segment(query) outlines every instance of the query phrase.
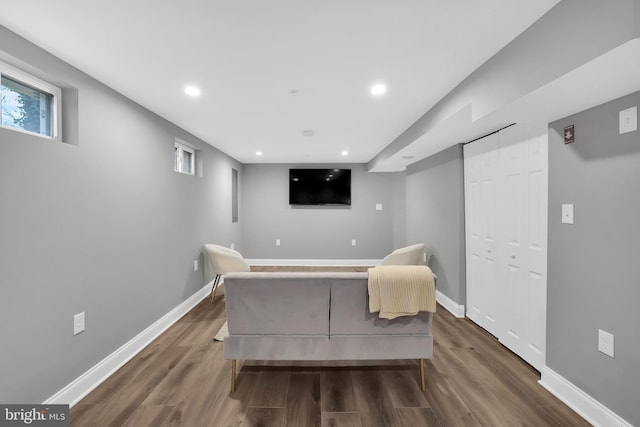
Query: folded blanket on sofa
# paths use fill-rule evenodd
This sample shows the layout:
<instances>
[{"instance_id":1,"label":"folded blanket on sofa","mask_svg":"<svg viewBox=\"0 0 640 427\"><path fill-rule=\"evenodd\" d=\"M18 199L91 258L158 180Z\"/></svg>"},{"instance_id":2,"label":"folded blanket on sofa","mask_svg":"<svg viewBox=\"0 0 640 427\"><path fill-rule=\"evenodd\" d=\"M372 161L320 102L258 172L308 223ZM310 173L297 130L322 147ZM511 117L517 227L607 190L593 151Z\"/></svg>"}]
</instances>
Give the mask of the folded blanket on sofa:
<instances>
[{"instance_id":1,"label":"folded blanket on sofa","mask_svg":"<svg viewBox=\"0 0 640 427\"><path fill-rule=\"evenodd\" d=\"M370 268L368 281L369 303L369 309L371 313L380 311L379 318L393 319L397 317L414 315L421 311L436 312L435 285L434 276L430 268L426 266L404 265L389 265Z\"/></svg>"}]
</instances>

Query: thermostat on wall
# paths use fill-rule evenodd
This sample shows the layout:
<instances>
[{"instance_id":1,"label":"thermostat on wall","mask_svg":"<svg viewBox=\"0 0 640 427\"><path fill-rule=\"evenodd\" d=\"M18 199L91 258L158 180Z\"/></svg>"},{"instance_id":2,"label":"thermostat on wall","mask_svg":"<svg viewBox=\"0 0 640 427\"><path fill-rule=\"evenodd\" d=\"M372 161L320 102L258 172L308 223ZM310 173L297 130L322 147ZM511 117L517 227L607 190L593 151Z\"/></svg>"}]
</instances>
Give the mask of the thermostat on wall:
<instances>
[{"instance_id":1,"label":"thermostat on wall","mask_svg":"<svg viewBox=\"0 0 640 427\"><path fill-rule=\"evenodd\" d=\"M575 128L573 124L572 125L566 126L564 129L564 143L566 144L573 143L575 140Z\"/></svg>"}]
</instances>

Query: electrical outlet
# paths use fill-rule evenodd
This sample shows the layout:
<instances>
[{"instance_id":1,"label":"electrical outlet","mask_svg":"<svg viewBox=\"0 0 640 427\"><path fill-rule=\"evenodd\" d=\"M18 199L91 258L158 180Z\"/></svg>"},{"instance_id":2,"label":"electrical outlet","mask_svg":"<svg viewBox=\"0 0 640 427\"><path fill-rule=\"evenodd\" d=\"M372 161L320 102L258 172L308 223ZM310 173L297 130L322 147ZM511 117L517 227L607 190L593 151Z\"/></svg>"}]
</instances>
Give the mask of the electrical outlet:
<instances>
[{"instance_id":1,"label":"electrical outlet","mask_svg":"<svg viewBox=\"0 0 640 427\"><path fill-rule=\"evenodd\" d=\"M573 224L574 222L574 205L572 204L562 204L562 223L565 224Z\"/></svg>"},{"instance_id":2,"label":"electrical outlet","mask_svg":"<svg viewBox=\"0 0 640 427\"><path fill-rule=\"evenodd\" d=\"M636 131L637 129L637 106L632 107L619 112L619 134L621 134Z\"/></svg>"},{"instance_id":3,"label":"electrical outlet","mask_svg":"<svg viewBox=\"0 0 640 427\"><path fill-rule=\"evenodd\" d=\"M352 239L351 242L352 246L356 246L356 239Z\"/></svg>"},{"instance_id":4,"label":"electrical outlet","mask_svg":"<svg viewBox=\"0 0 640 427\"><path fill-rule=\"evenodd\" d=\"M275 245L278 246L280 246L281 242L280 239L276 239L275 241Z\"/></svg>"},{"instance_id":5,"label":"electrical outlet","mask_svg":"<svg viewBox=\"0 0 640 427\"><path fill-rule=\"evenodd\" d=\"M197 271L198 271L198 260L194 260L193 262L193 266L194 272Z\"/></svg>"},{"instance_id":6,"label":"electrical outlet","mask_svg":"<svg viewBox=\"0 0 640 427\"><path fill-rule=\"evenodd\" d=\"M230 249L234 250L235 248L235 244L233 243L230 244Z\"/></svg>"},{"instance_id":7,"label":"electrical outlet","mask_svg":"<svg viewBox=\"0 0 640 427\"><path fill-rule=\"evenodd\" d=\"M614 335L602 330L598 330L598 350L603 353L614 359Z\"/></svg>"},{"instance_id":8,"label":"electrical outlet","mask_svg":"<svg viewBox=\"0 0 640 427\"><path fill-rule=\"evenodd\" d=\"M74 315L73 330L73 336L77 335L85 330L85 312L81 312L81 313Z\"/></svg>"}]
</instances>

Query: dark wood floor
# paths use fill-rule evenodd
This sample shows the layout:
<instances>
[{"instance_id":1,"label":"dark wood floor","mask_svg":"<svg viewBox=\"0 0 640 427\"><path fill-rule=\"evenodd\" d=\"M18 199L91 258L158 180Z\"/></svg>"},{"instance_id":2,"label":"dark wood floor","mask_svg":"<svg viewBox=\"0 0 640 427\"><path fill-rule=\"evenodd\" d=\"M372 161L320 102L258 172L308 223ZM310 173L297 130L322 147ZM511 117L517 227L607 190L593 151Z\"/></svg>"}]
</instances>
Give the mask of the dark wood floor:
<instances>
[{"instance_id":1,"label":"dark wood floor","mask_svg":"<svg viewBox=\"0 0 640 427\"><path fill-rule=\"evenodd\" d=\"M420 392L418 365L416 361L319 362L315 363L247 361L239 364L236 393L230 394L230 362L223 360L223 344L211 340L225 320L224 300L218 297L212 306L207 298L169 329L71 410L71 426L275 426L370 427L383 426L406 427L429 426L589 426L586 422L538 384L539 373L499 344L495 338L466 319L456 319L439 305L434 319L434 357L425 363L427 392Z\"/></svg>"}]
</instances>

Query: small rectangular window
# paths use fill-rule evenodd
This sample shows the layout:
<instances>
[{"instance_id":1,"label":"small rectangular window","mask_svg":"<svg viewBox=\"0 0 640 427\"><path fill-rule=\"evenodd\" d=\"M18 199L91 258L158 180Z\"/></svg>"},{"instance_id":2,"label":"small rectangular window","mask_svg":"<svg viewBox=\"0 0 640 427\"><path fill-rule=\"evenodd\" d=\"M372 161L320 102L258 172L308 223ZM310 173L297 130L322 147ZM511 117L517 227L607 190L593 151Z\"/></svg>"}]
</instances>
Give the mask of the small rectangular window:
<instances>
[{"instance_id":1,"label":"small rectangular window","mask_svg":"<svg viewBox=\"0 0 640 427\"><path fill-rule=\"evenodd\" d=\"M178 142L177 139L175 143L174 154L174 170L178 172L191 175L195 175L195 162L196 150L186 145L182 142Z\"/></svg>"},{"instance_id":2,"label":"small rectangular window","mask_svg":"<svg viewBox=\"0 0 640 427\"><path fill-rule=\"evenodd\" d=\"M0 126L23 132L30 133L54 139L58 134L58 119L61 91L60 89L12 67L0 61L1 118Z\"/></svg>"},{"instance_id":3,"label":"small rectangular window","mask_svg":"<svg viewBox=\"0 0 640 427\"><path fill-rule=\"evenodd\" d=\"M191 151L187 149L183 149L182 152L182 171L186 173L193 174L193 151Z\"/></svg>"}]
</instances>

